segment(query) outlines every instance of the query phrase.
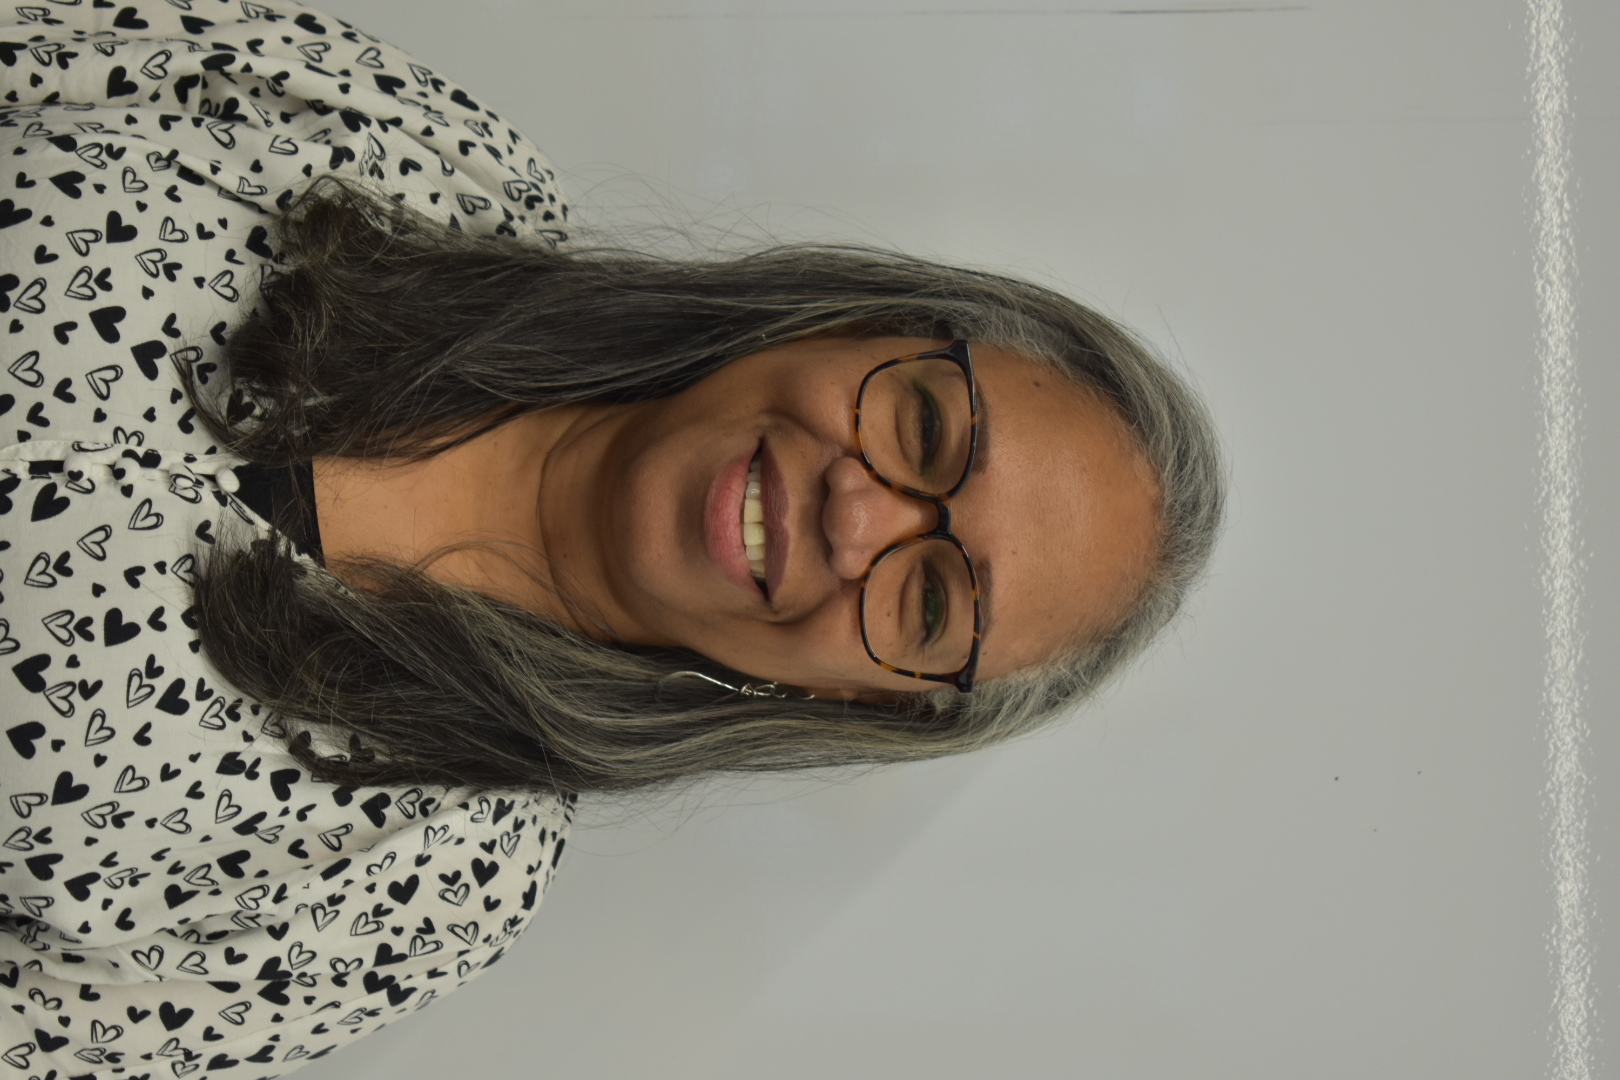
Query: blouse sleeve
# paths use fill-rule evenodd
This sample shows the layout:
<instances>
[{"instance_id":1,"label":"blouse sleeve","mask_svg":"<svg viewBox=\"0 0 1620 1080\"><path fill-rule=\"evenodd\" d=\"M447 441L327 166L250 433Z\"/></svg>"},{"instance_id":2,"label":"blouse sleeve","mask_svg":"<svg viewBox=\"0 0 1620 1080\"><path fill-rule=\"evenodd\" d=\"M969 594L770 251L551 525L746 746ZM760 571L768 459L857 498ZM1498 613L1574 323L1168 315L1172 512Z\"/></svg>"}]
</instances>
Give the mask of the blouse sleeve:
<instances>
[{"instance_id":1,"label":"blouse sleeve","mask_svg":"<svg viewBox=\"0 0 1620 1080\"><path fill-rule=\"evenodd\" d=\"M211 181L223 194L271 211L286 208L304 183L321 172L368 178L418 210L472 231L554 244L564 239L567 212L552 168L532 142L450 79L353 26L291 0L190 0L184 5L146 0L137 3L18 6L10 26L0 25L0 55L10 122L40 122L40 107L71 102L80 134L137 127L148 116L160 130L139 132L153 144L152 158L168 158L181 182ZM84 163L95 173L115 164L87 157Z\"/></svg>"},{"instance_id":2,"label":"blouse sleeve","mask_svg":"<svg viewBox=\"0 0 1620 1080\"><path fill-rule=\"evenodd\" d=\"M0 1001L15 1002L0 1017L0 1060L18 1075L94 1078L145 1074L204 1080L281 1076L348 1044L464 985L501 958L530 922L562 850L570 811L557 803L487 795L441 808L417 790L413 826L395 829L362 848L345 850L342 840L360 832L350 823L322 831L308 862L286 873L255 879L249 850L170 851L147 867L131 861L119 922L132 928L123 941L98 945L36 921L21 935L0 934ZM55 898L48 884L16 900L18 914L56 898L71 905L72 882ZM155 934L139 934L139 928L174 921L175 909L200 905L203 912ZM13 831L8 847L40 839L52 830ZM140 888L149 876L163 887Z\"/></svg>"}]
</instances>

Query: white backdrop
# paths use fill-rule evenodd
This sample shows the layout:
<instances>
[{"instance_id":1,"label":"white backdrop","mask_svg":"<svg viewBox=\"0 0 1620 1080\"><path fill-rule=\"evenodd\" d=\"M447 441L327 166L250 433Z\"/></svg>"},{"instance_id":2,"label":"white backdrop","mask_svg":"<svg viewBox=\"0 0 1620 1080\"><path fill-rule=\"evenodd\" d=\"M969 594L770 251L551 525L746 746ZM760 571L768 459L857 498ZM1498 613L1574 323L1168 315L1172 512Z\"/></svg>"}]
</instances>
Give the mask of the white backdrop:
<instances>
[{"instance_id":1,"label":"white backdrop","mask_svg":"<svg viewBox=\"0 0 1620 1080\"><path fill-rule=\"evenodd\" d=\"M694 1080L1199 1078L1255 1080L1545 1076L1552 1062L1554 873L1550 866L1539 539L1530 47L1520 0L1232 0L325 0L324 6L462 82L540 143L563 173L579 213L649 197L782 237L870 240L1053 282L1144 329L1210 396L1231 451L1235 486L1231 529L1191 619L1109 699L1052 735L970 759L881 773L836 786L767 783L577 831L536 925L506 960L465 991L306 1072L310 1080L447 1077ZM1559 1080L1617 1075L1604 1037L1619 989L1616 834L1620 518L1615 509L1620 391L1620 4L1568 0L1579 347L1586 425L1583 513L1591 893L1593 1071Z\"/></svg>"}]
</instances>

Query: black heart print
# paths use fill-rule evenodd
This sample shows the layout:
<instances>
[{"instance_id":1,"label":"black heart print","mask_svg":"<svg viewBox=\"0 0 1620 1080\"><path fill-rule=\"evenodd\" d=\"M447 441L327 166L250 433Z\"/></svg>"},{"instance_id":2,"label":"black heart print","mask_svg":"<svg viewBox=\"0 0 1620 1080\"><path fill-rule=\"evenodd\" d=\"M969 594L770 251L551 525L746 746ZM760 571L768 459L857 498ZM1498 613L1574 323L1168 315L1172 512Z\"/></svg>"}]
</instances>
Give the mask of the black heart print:
<instances>
[{"instance_id":1,"label":"black heart print","mask_svg":"<svg viewBox=\"0 0 1620 1080\"><path fill-rule=\"evenodd\" d=\"M179 372L212 390L228 375L223 348L276 261L274 220L313 174L330 170L390 185L409 205L472 233L539 245L560 242L566 208L539 150L461 88L386 44L291 2L88 1L24 6L0 41L5 97L0 112L0 304L8 350L0 370L0 680L0 894L16 917L0 920L0 933L23 937L37 967L0 960L2 1057L21 1076L165 1073L197 1080L286 1073L465 984L523 933L553 872L573 810L571 801L499 793L478 799L411 788L350 791L315 782L286 751L291 725L218 675L198 641L193 588L212 554L269 529L218 480L228 457L200 424Z\"/></svg>"}]
</instances>

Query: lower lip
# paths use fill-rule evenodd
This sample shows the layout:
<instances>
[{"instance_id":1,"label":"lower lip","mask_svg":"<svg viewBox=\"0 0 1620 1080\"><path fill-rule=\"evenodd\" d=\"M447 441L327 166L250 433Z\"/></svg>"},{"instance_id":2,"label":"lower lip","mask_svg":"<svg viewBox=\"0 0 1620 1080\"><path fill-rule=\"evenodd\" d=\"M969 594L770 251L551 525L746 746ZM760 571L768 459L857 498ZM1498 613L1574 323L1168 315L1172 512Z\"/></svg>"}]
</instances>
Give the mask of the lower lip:
<instances>
[{"instance_id":1,"label":"lower lip","mask_svg":"<svg viewBox=\"0 0 1620 1080\"><path fill-rule=\"evenodd\" d=\"M788 553L787 530L785 526L786 506L782 498L783 482L774 457L762 449L761 457L762 506L767 534L766 585L769 597L778 597Z\"/></svg>"},{"instance_id":2,"label":"lower lip","mask_svg":"<svg viewBox=\"0 0 1620 1080\"><path fill-rule=\"evenodd\" d=\"M758 448L756 444L718 474L707 496L704 516L706 545L712 560L724 576L755 596L764 595L752 576L742 538L741 521L742 502L749 467Z\"/></svg>"}]
</instances>

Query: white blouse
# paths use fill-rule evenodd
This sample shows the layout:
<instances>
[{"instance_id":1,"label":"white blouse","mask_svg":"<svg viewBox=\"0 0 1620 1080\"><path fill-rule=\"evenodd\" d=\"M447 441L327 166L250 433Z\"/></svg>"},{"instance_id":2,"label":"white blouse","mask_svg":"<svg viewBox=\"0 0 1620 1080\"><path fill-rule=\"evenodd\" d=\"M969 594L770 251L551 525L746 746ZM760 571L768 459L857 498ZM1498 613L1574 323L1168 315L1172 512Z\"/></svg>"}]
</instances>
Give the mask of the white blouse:
<instances>
[{"instance_id":1,"label":"white blouse","mask_svg":"<svg viewBox=\"0 0 1620 1080\"><path fill-rule=\"evenodd\" d=\"M558 243L566 214L551 168L530 141L434 70L336 19L287 0L55 0L23 6L0 29L0 600L0 1067L0 1077L274 1077L454 991L500 957L532 919L563 848L573 801L519 794L473 796L418 787L347 789L312 780L287 752L278 718L224 680L198 651L190 583L210 546L266 534L269 526L233 497L232 456L214 447L173 372L176 359L216 386L223 336L247 315L273 253L267 225L311 177L328 171L372 179L428 215L524 243Z\"/></svg>"}]
</instances>

